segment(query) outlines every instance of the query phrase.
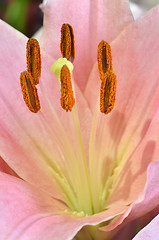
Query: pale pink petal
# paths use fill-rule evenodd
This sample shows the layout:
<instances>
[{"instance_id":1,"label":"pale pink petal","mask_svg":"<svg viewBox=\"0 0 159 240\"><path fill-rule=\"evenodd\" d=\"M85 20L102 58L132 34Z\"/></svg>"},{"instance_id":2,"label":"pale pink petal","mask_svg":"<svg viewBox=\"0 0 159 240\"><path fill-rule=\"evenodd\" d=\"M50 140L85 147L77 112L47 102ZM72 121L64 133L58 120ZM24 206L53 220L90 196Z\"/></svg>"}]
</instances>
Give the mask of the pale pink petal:
<instances>
[{"instance_id":1,"label":"pale pink petal","mask_svg":"<svg viewBox=\"0 0 159 240\"><path fill-rule=\"evenodd\" d=\"M143 17L139 19L131 24L111 43L113 56L113 69L117 76L117 93L116 100L115 109L119 111L123 110L132 111L132 106L134 106L134 102L139 102L135 106L139 108L139 104L140 104L146 101L149 95L155 88L155 84L157 80L158 76L157 65L157 61L159 53L155 50L159 48L159 43L155 40L159 33L158 25L157 25L159 17L159 6L150 11ZM100 86L100 82L98 70L97 63L96 63L93 68L89 78L87 86L85 90L85 95L89 105L93 111L95 111L95 107L99 99L100 91L99 93ZM152 32L149 35L149 29ZM140 91L142 91L142 95L140 96ZM151 61L147 61L147 59L151 59ZM98 89L95 92L94 89ZM142 101L139 99L142 98Z\"/></svg>"},{"instance_id":2,"label":"pale pink petal","mask_svg":"<svg viewBox=\"0 0 159 240\"><path fill-rule=\"evenodd\" d=\"M0 222L1 228L0 235L0 239L18 239L23 233L28 228L37 221L43 218L47 218L54 214L59 214L65 210L66 206L60 202L54 199L48 195L44 192L39 190L31 185L17 178L4 173L0 172L0 209L1 215Z\"/></svg>"},{"instance_id":3,"label":"pale pink petal","mask_svg":"<svg viewBox=\"0 0 159 240\"><path fill-rule=\"evenodd\" d=\"M133 20L128 1L126 0L120 0L114 1L110 0L102 1L93 0L89 1L81 0L73 1L67 0L53 1L47 0L43 2L42 9L44 13L44 25L42 39L42 47L48 54L57 59L61 56L60 49L60 30L63 23L67 23L71 24L74 30L75 36L75 45L76 49L75 66L74 70L75 80L78 84L81 89L83 90L87 81L90 72L93 64L96 60L96 54L97 50L98 42L104 39L108 41L112 41L119 33L122 30Z\"/></svg>"},{"instance_id":4,"label":"pale pink petal","mask_svg":"<svg viewBox=\"0 0 159 240\"><path fill-rule=\"evenodd\" d=\"M159 128L158 130L159 120L159 110L155 115L145 135L141 140L140 143L129 156L129 158L127 154L125 158L126 163L122 170L119 174L115 181L108 190L109 190L109 197L106 203L105 207L110 208L114 206L118 206L129 205L132 207L134 206L129 204L133 203L133 201L137 199L139 194L141 193L146 183L146 172L148 165L150 162L158 159L159 152L158 143L158 134ZM101 229L104 231L109 231L115 228L127 217L130 211L123 215L111 224ZM98 177L98 166L96 163L96 173ZM116 164L116 168L113 172L118 171L119 166ZM109 165L105 163L105 165L102 169L106 168ZM151 211L157 205L152 205ZM141 214L147 213L142 210ZM148 208L146 206L145 211L148 211ZM108 150L105 154L110 154ZM154 203L158 204L158 201ZM104 146L104 142L102 145ZM112 171L112 175L114 174ZM123 162L120 163L123 164ZM149 194L151 196L153 195ZM108 180L109 182L109 177ZM154 191L155 193L155 188ZM151 207L151 203L150 204Z\"/></svg>"},{"instance_id":5,"label":"pale pink petal","mask_svg":"<svg viewBox=\"0 0 159 240\"><path fill-rule=\"evenodd\" d=\"M39 219L23 232L22 239L24 240L31 239L29 240L34 240L38 239L41 240L45 239L50 240L54 239L55 240L72 240L73 238L82 227L89 225L96 225L104 221L108 221L113 217L116 215L120 214L122 211L122 209L114 209L113 211L109 210L105 213L88 217L79 217L71 215L61 215L57 216L57 215Z\"/></svg>"},{"instance_id":6,"label":"pale pink petal","mask_svg":"<svg viewBox=\"0 0 159 240\"><path fill-rule=\"evenodd\" d=\"M48 196L44 193L40 191L21 180L2 173L0 175L0 195L1 200L0 202L1 216L3 216L1 219L1 228L4 231L0 231L0 236L3 240L4 238L15 239L21 239L26 240L28 239L33 240L37 239L41 240L45 238L49 240L55 239L68 240L73 238L76 234L83 226L90 225L95 225L101 222L109 220L119 214L122 214L125 208L118 208L111 209L89 217L80 217L68 215L61 215L63 211L67 208L61 203ZM56 215L58 212L60 215ZM126 210L129 212L129 209Z\"/></svg>"},{"instance_id":7,"label":"pale pink petal","mask_svg":"<svg viewBox=\"0 0 159 240\"><path fill-rule=\"evenodd\" d=\"M55 141L52 137L52 142L47 140L54 135L49 132L44 119L42 118L41 113L35 114L29 111L24 102L20 85L20 73L26 69L26 57L25 55L27 38L5 23L1 20L0 25L1 36L0 41L0 60L3 65L0 72L0 81L1 85L0 90L0 127L1 131L0 140L0 144L1 156L14 171L22 178L30 182L39 186L54 195L59 196L59 194L54 185L55 181L46 164L46 160L50 162L50 158L57 157L55 155L57 151L52 146ZM44 101L41 96L42 105ZM5 57L6 61L3 61Z\"/></svg>"},{"instance_id":8,"label":"pale pink petal","mask_svg":"<svg viewBox=\"0 0 159 240\"><path fill-rule=\"evenodd\" d=\"M0 171L14 176L17 176L15 172L11 169L5 161L0 157Z\"/></svg>"},{"instance_id":9,"label":"pale pink petal","mask_svg":"<svg viewBox=\"0 0 159 240\"><path fill-rule=\"evenodd\" d=\"M128 162L125 166L124 170L121 174L122 178L120 182L121 186L123 185L125 190L126 188L124 184L130 173L129 180L137 174L136 182L131 186L131 190L134 196L140 192L146 179L146 169L150 161L157 160L158 146L157 148L158 137L156 130L158 123L158 112L154 118L154 116L158 106L159 100L158 89L159 91L159 75L157 62L159 57L159 53L157 50L159 47L159 43L155 40L159 34L158 24L159 18L159 6L150 12L144 17L136 22L129 25L112 44L113 48L114 62L114 70L117 75L117 92L115 108L113 110L110 114L106 115L99 113L99 91L98 93L98 97L93 93L91 97L91 88L95 89L99 89L100 84L100 80L98 76L99 83L97 86L97 76L92 74L92 77L87 88L89 91L85 92L89 104L99 117L94 117L94 123L96 126L96 130L93 145L91 149L96 149L94 154L96 156L92 165L98 167L94 167L94 176L98 176L100 171L106 181L106 177L109 173L109 177L123 165ZM115 193L116 197L128 199L132 195L127 192L128 198L124 195L118 185L118 193L120 194ZM140 183L140 184L136 192L135 190L135 186ZM97 70L93 69L94 73L97 74ZM147 59L151 59L151 61L147 61ZM151 36L148 32L151 31ZM143 173L139 174L141 170Z\"/></svg>"},{"instance_id":10,"label":"pale pink petal","mask_svg":"<svg viewBox=\"0 0 159 240\"><path fill-rule=\"evenodd\" d=\"M158 135L156 132L158 125L159 118L158 111L155 115L156 110L159 105L159 97L158 93L159 85L159 80L158 67L156 63L159 56L157 49L159 47L153 39L156 39L159 33L157 23L159 19L159 7L157 7L137 22L127 28L127 33L123 33L119 38L120 42L117 49L114 42L115 54L117 54L125 59L120 70L117 67L117 62L116 65L116 69L121 73L116 75L122 77L118 79L118 87L116 107L110 117L112 125L116 127L111 132L112 136L116 137L116 143L118 143L125 153L122 158L127 158L128 160L123 170L128 176L126 181L124 181L124 175L120 182L121 186L124 182L128 183L130 179L134 176L134 190L135 190L135 184L141 190L143 185L147 166L150 161L158 160ZM128 151L126 152L124 145L129 143ZM116 133L120 127L121 132L118 131L118 137ZM150 38L149 31L153 30ZM152 60L146 63L146 59L150 59ZM136 48L134 42L133 38L137 43ZM125 58L125 51L127 56L127 61ZM133 193L133 186L131 186L131 190ZM124 185L125 193L127 188ZM130 74L128 68L132 70ZM137 185L135 183L140 179ZM128 56L128 51L131 54ZM127 194L131 195L129 191ZM114 116L114 122L112 121ZM138 179L138 173L140 176ZM141 43L142 40L144 44ZM129 186L127 190L128 192Z\"/></svg>"},{"instance_id":11,"label":"pale pink petal","mask_svg":"<svg viewBox=\"0 0 159 240\"><path fill-rule=\"evenodd\" d=\"M147 182L144 190L141 194L137 202L137 203L134 204L131 212L127 220L130 221L136 218L138 218L148 213L148 212L150 213L153 209L156 210L156 215L158 212L158 208L159 190L158 186L159 184L158 174L159 168L159 161L152 163L151 164L148 169L147 180ZM150 214L150 218L151 220L151 216ZM141 224L143 222L142 220ZM155 215L155 212L154 213Z\"/></svg>"},{"instance_id":12,"label":"pale pink petal","mask_svg":"<svg viewBox=\"0 0 159 240\"><path fill-rule=\"evenodd\" d=\"M144 189L137 197L135 201L131 205L129 210L124 214L111 224L105 227L101 228L102 231L110 231L114 229L116 231L131 221L138 219L137 226L138 224L140 228L141 227L143 226L143 221L141 217L145 218L146 215L146 221L148 221L148 216L145 214L151 213L152 209L154 212L152 216L150 214L149 218L149 222L151 220L153 215L158 213L158 204L159 192L159 188L157 187L159 183L158 177L159 165L159 161L155 162L151 163L148 168L147 175L147 179L146 184ZM118 225L122 223L124 219L125 219L124 223L122 225ZM140 187L140 185L139 184L136 188ZM127 180L128 182L128 177Z\"/></svg>"},{"instance_id":13,"label":"pale pink petal","mask_svg":"<svg viewBox=\"0 0 159 240\"><path fill-rule=\"evenodd\" d=\"M105 211L90 217L86 217L71 215L65 205L49 196L45 193L41 191L27 183L22 180L4 173L0 173L0 206L1 216L0 221L1 225L0 238L3 239L21 239L25 240L28 239L32 240L37 239L45 239L49 240L53 239L57 239L63 240L72 239L76 234L83 226L90 225L95 225L101 222L109 220L115 216L123 213L128 208L126 207L116 208Z\"/></svg>"},{"instance_id":14,"label":"pale pink petal","mask_svg":"<svg viewBox=\"0 0 159 240\"><path fill-rule=\"evenodd\" d=\"M0 115L1 137L0 143L1 155L10 167L22 178L32 183L37 185L54 196L64 200L50 169L54 165L58 164L68 178L73 177L72 182L76 175L72 162L72 158L76 159L77 168L80 169L83 147L87 158L88 158L88 153L87 149L91 117L91 114L86 102L80 91L76 86L76 97L78 100L78 113L80 118L79 126L75 125L75 121L73 119L72 113L67 113L60 107L60 87L57 80L54 75L50 70L48 63L51 60L42 52L42 74L38 89L41 107L41 111L36 114L30 112L24 102L21 91L19 77L21 72L25 70L26 61L25 52L27 39L25 37L3 22L1 22L0 27L3 38L1 38L1 61L3 62L3 57L9 60L5 62L4 61L3 68L0 73L1 88L0 89ZM13 47L17 54L16 69L12 63L14 60ZM80 125L82 128L82 136L79 136L79 127ZM79 144L81 141L82 137L85 144L86 143L84 147ZM8 64L10 68L8 72ZM87 132L83 130L87 128ZM36 168L36 175L34 173ZM81 170L83 172L83 166Z\"/></svg>"},{"instance_id":15,"label":"pale pink petal","mask_svg":"<svg viewBox=\"0 0 159 240\"><path fill-rule=\"evenodd\" d=\"M124 202L128 204L135 200L138 195L142 190L145 185L146 181L146 174L147 168L149 163L153 161L158 160L159 152L158 140L159 122L159 111L158 111L153 119L153 120L145 136L141 142L128 158L126 163L122 170L116 183L113 192L108 201L107 204L114 205L123 204Z\"/></svg>"},{"instance_id":16,"label":"pale pink petal","mask_svg":"<svg viewBox=\"0 0 159 240\"><path fill-rule=\"evenodd\" d=\"M150 240L154 239L155 240L159 240L159 215L157 215L151 222L136 235L133 239L134 240Z\"/></svg>"}]
</instances>

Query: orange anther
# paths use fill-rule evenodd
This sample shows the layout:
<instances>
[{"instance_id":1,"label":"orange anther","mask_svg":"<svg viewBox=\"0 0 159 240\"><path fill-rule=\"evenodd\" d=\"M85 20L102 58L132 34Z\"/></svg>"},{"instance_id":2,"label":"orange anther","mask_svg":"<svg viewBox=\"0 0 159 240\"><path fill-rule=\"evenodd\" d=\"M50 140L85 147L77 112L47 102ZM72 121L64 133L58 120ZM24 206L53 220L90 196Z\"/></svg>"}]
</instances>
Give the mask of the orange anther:
<instances>
[{"instance_id":1,"label":"orange anther","mask_svg":"<svg viewBox=\"0 0 159 240\"><path fill-rule=\"evenodd\" d=\"M27 65L27 71L32 75L33 79L35 85L39 83L39 77L41 74L41 60L40 47L38 41L35 39L29 39L27 43L26 49Z\"/></svg>"},{"instance_id":2,"label":"orange anther","mask_svg":"<svg viewBox=\"0 0 159 240\"><path fill-rule=\"evenodd\" d=\"M36 87L35 87L33 78L29 72L25 71L21 73L20 77L20 81L21 87L23 94L23 98L27 106L31 112L37 113L40 109L40 104Z\"/></svg>"},{"instance_id":3,"label":"orange anther","mask_svg":"<svg viewBox=\"0 0 159 240\"><path fill-rule=\"evenodd\" d=\"M62 108L66 110L67 111L72 111L72 109L75 103L75 101L72 89L71 76L69 69L67 66L68 65L64 65L61 70L60 78L61 84L61 104Z\"/></svg>"},{"instance_id":4,"label":"orange anther","mask_svg":"<svg viewBox=\"0 0 159 240\"><path fill-rule=\"evenodd\" d=\"M100 93L100 111L103 113L107 114L112 111L113 108L115 103L116 87L116 82L117 84L116 77L115 73L111 71L107 71L106 75L105 73L105 78L102 79Z\"/></svg>"},{"instance_id":5,"label":"orange anther","mask_svg":"<svg viewBox=\"0 0 159 240\"><path fill-rule=\"evenodd\" d=\"M101 81L105 76L106 72L112 70L112 59L111 48L109 44L103 40L99 43L98 48L97 60L98 62L98 69L100 76Z\"/></svg>"},{"instance_id":6,"label":"orange anther","mask_svg":"<svg viewBox=\"0 0 159 240\"><path fill-rule=\"evenodd\" d=\"M62 57L65 58L70 61L73 62L75 57L75 53L74 40L74 34L72 26L68 24L63 24L61 28L61 41L60 46Z\"/></svg>"}]
</instances>

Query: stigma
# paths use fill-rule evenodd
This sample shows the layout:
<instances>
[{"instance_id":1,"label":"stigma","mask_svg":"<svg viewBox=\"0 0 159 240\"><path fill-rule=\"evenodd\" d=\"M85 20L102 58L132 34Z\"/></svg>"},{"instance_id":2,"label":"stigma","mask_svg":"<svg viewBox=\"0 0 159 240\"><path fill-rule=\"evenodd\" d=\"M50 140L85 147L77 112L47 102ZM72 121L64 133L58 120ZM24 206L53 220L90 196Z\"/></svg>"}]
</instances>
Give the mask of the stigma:
<instances>
[{"instance_id":1,"label":"stigma","mask_svg":"<svg viewBox=\"0 0 159 240\"><path fill-rule=\"evenodd\" d=\"M100 95L100 111L103 113L107 114L111 112L114 107L115 103L116 89L116 83L117 85L116 76L114 72L113 73L112 60L112 56L111 49L110 45L106 42L102 40L99 44L98 47L97 59L98 63L98 69L101 82Z\"/></svg>"},{"instance_id":2,"label":"stigma","mask_svg":"<svg viewBox=\"0 0 159 240\"><path fill-rule=\"evenodd\" d=\"M60 77L62 68L65 64L67 66L70 72L70 73L72 77L73 65L73 64L65 58L60 58L55 62L53 63L51 67L51 70L55 75L60 84Z\"/></svg>"}]
</instances>

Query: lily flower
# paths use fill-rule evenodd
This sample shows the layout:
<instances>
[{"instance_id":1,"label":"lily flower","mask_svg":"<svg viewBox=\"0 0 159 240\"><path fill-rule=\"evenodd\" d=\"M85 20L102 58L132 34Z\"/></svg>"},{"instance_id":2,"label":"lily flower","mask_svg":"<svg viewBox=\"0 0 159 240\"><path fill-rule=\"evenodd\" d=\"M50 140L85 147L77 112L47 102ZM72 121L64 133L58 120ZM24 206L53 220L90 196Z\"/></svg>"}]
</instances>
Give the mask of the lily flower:
<instances>
[{"instance_id":1,"label":"lily flower","mask_svg":"<svg viewBox=\"0 0 159 240\"><path fill-rule=\"evenodd\" d=\"M159 164L158 160L159 150L158 140L159 120L159 73L158 69L159 45L158 37L159 7L155 8L139 19L134 21L127 0L111 1L82 0L78 1L62 0L57 1L45 0L41 6L44 13L44 24L42 37L39 44L35 39L29 39L2 21L0 21L0 117L0 200L1 224L0 239L44 240L99 239L112 239L117 234L117 239L130 239L129 232L120 235L118 231L123 229L130 223L156 208L158 204L159 191L157 187Z\"/></svg>"}]
</instances>

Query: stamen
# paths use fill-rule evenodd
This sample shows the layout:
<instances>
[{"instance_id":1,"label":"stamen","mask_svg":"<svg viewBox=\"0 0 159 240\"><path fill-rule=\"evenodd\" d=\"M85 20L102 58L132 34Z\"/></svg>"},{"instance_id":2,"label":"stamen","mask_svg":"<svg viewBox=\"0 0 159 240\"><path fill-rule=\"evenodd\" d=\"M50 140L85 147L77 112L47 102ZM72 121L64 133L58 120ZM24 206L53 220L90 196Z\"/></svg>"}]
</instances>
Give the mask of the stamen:
<instances>
[{"instance_id":1,"label":"stamen","mask_svg":"<svg viewBox=\"0 0 159 240\"><path fill-rule=\"evenodd\" d=\"M39 77L41 74L41 60L40 47L38 41L35 39L29 39L27 43L26 49L27 65L27 71L32 75L33 79L35 85L39 83Z\"/></svg>"},{"instance_id":2,"label":"stamen","mask_svg":"<svg viewBox=\"0 0 159 240\"><path fill-rule=\"evenodd\" d=\"M112 59L111 48L109 44L103 40L99 43L98 48L97 60L98 62L98 69L99 71L101 81L105 76L106 72L112 70Z\"/></svg>"},{"instance_id":3,"label":"stamen","mask_svg":"<svg viewBox=\"0 0 159 240\"><path fill-rule=\"evenodd\" d=\"M23 98L27 106L31 112L37 113L40 109L40 104L36 87L35 87L33 78L29 72L25 71L21 73L20 77L20 81L21 87L23 94Z\"/></svg>"},{"instance_id":4,"label":"stamen","mask_svg":"<svg viewBox=\"0 0 159 240\"><path fill-rule=\"evenodd\" d=\"M61 28L61 41L60 46L62 57L68 59L66 60L70 60L72 62L74 61L75 55L74 38L74 34L72 26L68 24L63 24Z\"/></svg>"},{"instance_id":5,"label":"stamen","mask_svg":"<svg viewBox=\"0 0 159 240\"><path fill-rule=\"evenodd\" d=\"M71 79L71 75L69 69L66 64L62 67L60 76L61 86L61 104L62 108L66 110L67 111L72 111L72 109L75 103L75 100L73 95Z\"/></svg>"},{"instance_id":6,"label":"stamen","mask_svg":"<svg viewBox=\"0 0 159 240\"><path fill-rule=\"evenodd\" d=\"M102 79L100 93L100 111L103 113L107 114L112 111L113 108L115 103L116 87L116 82L117 84L116 77L116 76L114 72L110 71L109 70L106 74L104 79Z\"/></svg>"}]
</instances>

